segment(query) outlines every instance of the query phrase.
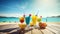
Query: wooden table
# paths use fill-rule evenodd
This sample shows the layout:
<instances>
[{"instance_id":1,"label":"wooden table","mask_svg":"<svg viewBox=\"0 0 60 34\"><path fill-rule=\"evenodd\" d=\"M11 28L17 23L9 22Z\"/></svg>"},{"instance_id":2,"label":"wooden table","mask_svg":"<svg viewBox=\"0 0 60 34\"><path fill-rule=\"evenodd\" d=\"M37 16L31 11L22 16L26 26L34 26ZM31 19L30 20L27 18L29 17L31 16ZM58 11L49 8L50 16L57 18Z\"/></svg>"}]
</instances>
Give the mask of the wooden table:
<instances>
[{"instance_id":1,"label":"wooden table","mask_svg":"<svg viewBox=\"0 0 60 34\"><path fill-rule=\"evenodd\" d=\"M49 25L45 28L47 29L35 29L35 27L32 31L28 31L23 34L60 34L60 25L56 24L47 24ZM10 34L12 32L17 32L17 29L13 29L15 30L10 31ZM2 32L0 32L0 34L2 34ZM14 33L12 33L12 34L13 34ZM16 34L17 33L15 33L15 34Z\"/></svg>"}]
</instances>

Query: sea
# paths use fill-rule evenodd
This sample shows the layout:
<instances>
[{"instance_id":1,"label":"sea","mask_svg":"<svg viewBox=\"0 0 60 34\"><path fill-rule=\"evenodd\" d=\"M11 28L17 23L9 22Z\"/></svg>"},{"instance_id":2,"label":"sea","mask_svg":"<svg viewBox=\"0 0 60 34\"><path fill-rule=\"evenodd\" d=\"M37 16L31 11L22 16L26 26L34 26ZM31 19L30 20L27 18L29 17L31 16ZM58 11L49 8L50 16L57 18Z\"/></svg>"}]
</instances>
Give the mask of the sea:
<instances>
[{"instance_id":1,"label":"sea","mask_svg":"<svg viewBox=\"0 0 60 34\"><path fill-rule=\"evenodd\" d=\"M18 23L19 22L19 18L9 17L2 17L4 18L0 18L0 23L3 22L3 23L7 22L11 23L11 22L15 23L16 21ZM42 22L60 22L60 17L56 18L58 17L51 17L49 18L42 18Z\"/></svg>"}]
</instances>

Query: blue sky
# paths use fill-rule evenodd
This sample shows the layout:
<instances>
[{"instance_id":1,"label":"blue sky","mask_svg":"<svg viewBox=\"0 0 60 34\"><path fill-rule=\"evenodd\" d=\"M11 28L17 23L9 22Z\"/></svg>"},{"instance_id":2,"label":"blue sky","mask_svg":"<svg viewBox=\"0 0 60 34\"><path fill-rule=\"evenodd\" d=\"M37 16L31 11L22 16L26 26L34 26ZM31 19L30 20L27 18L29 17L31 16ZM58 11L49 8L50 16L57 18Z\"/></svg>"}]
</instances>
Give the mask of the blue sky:
<instances>
[{"instance_id":1,"label":"blue sky","mask_svg":"<svg viewBox=\"0 0 60 34\"><path fill-rule=\"evenodd\" d=\"M39 17L40 15L44 17L51 16L55 16L60 15L60 0L0 0L0 16L9 16L18 17L24 14L28 15L29 14L34 14L32 13L36 14L37 14L37 12Z\"/></svg>"}]
</instances>

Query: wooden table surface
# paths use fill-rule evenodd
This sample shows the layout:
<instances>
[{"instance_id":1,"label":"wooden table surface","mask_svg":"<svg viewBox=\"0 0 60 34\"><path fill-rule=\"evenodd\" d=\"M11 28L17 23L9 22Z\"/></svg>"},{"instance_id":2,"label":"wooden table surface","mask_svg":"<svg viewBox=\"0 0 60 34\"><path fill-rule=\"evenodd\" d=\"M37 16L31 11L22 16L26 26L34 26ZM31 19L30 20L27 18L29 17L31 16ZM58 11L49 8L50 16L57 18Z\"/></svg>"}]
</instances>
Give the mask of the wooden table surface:
<instances>
[{"instance_id":1,"label":"wooden table surface","mask_svg":"<svg viewBox=\"0 0 60 34\"><path fill-rule=\"evenodd\" d=\"M37 29L33 29L32 32L30 31L24 34L60 34L60 25L54 24L50 24L45 28L47 29L40 29L42 30Z\"/></svg>"},{"instance_id":2,"label":"wooden table surface","mask_svg":"<svg viewBox=\"0 0 60 34\"><path fill-rule=\"evenodd\" d=\"M35 29L35 28L31 31L24 33L27 34L60 34L60 25L56 24L47 24L49 25L45 28L47 29ZM18 31L16 30L12 30L14 31L9 31L11 32ZM0 34L3 34L1 31Z\"/></svg>"}]
</instances>

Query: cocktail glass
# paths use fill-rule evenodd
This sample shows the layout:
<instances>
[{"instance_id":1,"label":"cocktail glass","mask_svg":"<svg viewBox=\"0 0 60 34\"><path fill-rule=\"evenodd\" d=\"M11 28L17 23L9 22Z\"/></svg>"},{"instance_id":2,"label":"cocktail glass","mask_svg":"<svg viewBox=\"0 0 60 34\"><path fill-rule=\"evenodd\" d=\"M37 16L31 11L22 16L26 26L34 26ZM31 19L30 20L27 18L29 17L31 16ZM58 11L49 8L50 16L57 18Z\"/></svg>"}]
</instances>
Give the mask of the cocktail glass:
<instances>
[{"instance_id":1,"label":"cocktail glass","mask_svg":"<svg viewBox=\"0 0 60 34\"><path fill-rule=\"evenodd\" d=\"M33 15L32 17L32 21L35 26L37 22L37 16Z\"/></svg>"},{"instance_id":2,"label":"cocktail glass","mask_svg":"<svg viewBox=\"0 0 60 34\"><path fill-rule=\"evenodd\" d=\"M24 21L24 17L21 17L20 20L21 23L25 22Z\"/></svg>"},{"instance_id":3,"label":"cocktail glass","mask_svg":"<svg viewBox=\"0 0 60 34\"><path fill-rule=\"evenodd\" d=\"M38 18L37 21L40 22L41 22L41 18Z\"/></svg>"},{"instance_id":4,"label":"cocktail glass","mask_svg":"<svg viewBox=\"0 0 60 34\"><path fill-rule=\"evenodd\" d=\"M30 23L30 19L31 13L29 16L25 17L26 24L28 25Z\"/></svg>"},{"instance_id":5,"label":"cocktail glass","mask_svg":"<svg viewBox=\"0 0 60 34\"><path fill-rule=\"evenodd\" d=\"M18 24L20 29L19 32L19 34L24 34L25 32L25 30L26 24L21 24L23 23L19 24Z\"/></svg>"}]
</instances>

